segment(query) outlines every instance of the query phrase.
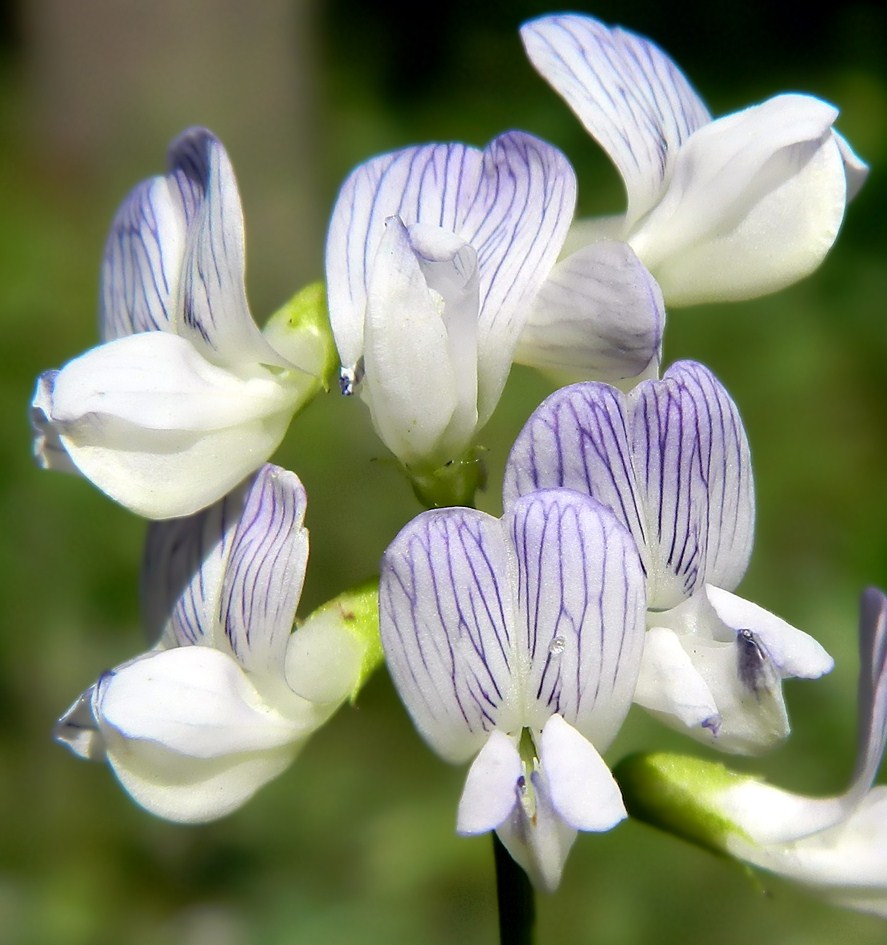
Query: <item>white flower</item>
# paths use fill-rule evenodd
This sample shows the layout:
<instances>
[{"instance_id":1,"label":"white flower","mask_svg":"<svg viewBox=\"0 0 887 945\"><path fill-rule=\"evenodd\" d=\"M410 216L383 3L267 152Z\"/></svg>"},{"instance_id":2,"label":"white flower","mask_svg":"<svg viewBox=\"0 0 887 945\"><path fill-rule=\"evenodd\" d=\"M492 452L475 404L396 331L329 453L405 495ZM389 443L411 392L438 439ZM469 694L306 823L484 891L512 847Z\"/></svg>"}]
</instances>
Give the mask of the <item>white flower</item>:
<instances>
[{"instance_id":1,"label":"white flower","mask_svg":"<svg viewBox=\"0 0 887 945\"><path fill-rule=\"evenodd\" d=\"M817 677L832 668L832 660L815 640L759 607L732 594L746 571L753 543L754 507L752 474L747 439L737 409L720 383L702 364L679 361L658 381L645 381L627 394L600 383L577 384L554 393L534 412L517 439L507 464L503 493L506 507L537 489L565 487L584 492L609 506L633 535L645 567L649 614L643 661L635 700L665 721L724 751L755 752L788 735L789 727L781 687L783 677Z\"/></svg>"},{"instance_id":2,"label":"white flower","mask_svg":"<svg viewBox=\"0 0 887 945\"><path fill-rule=\"evenodd\" d=\"M782 790L745 774L736 774L705 760L664 755L629 758L619 771L632 814L712 848L806 886L808 890L837 904L887 917L887 786L872 786L881 763L887 734L887 598L875 588L863 594L860 625L859 730L857 764L849 789L838 797L812 798Z\"/></svg>"},{"instance_id":3,"label":"white flower","mask_svg":"<svg viewBox=\"0 0 887 945\"><path fill-rule=\"evenodd\" d=\"M354 690L363 672L367 647L332 610L324 610L291 633L308 557L308 535L303 526L306 495L296 475L268 464L225 499L190 518L151 524L146 552L143 588L148 632L159 641L150 651L104 674L70 708L57 724L55 736L83 758L107 759L123 786L138 803L158 816L181 822L207 821L232 812L289 765L304 742Z\"/></svg>"},{"instance_id":4,"label":"white flower","mask_svg":"<svg viewBox=\"0 0 887 945\"><path fill-rule=\"evenodd\" d=\"M567 490L548 490L517 501L502 520L468 508L424 512L403 529L384 555L380 583L380 631L391 676L421 735L445 759L459 764L475 756L459 806L457 828L464 835L496 830L506 847L539 887L554 889L577 830L600 831L611 828L626 815L619 791L600 754L615 736L630 706L644 633L644 583L640 562L630 535L607 509L589 498Z\"/></svg>"},{"instance_id":5,"label":"white flower","mask_svg":"<svg viewBox=\"0 0 887 945\"><path fill-rule=\"evenodd\" d=\"M627 241L660 283L667 303L676 305L754 297L780 289L802 278L818 266L836 238L847 203L860 188L868 170L833 127L838 111L814 96L785 94L715 121L675 64L649 40L582 15L545 16L524 25L520 33L532 64L568 104L607 153L623 177L629 204L624 217L580 224L569 245L581 245L603 237Z\"/></svg>"},{"instance_id":6,"label":"white flower","mask_svg":"<svg viewBox=\"0 0 887 945\"><path fill-rule=\"evenodd\" d=\"M330 320L343 366L343 391L361 390L380 438L408 470L422 474L462 457L496 407L520 342L520 358L540 366L560 366L565 351L569 364L622 377L640 372L658 352L663 312L652 304L639 264L618 248L606 260L606 273L629 294L641 295L643 311L633 320L611 302L617 290L599 283L597 250L556 275L539 304L536 296L551 273L571 222L575 201L575 176L564 156L554 148L524 133L511 132L493 140L483 151L460 144L430 144L380 156L355 169L343 186L332 215L326 251ZM581 325L570 324L578 309L584 308ZM588 317L598 311L598 323Z\"/></svg>"},{"instance_id":7,"label":"white flower","mask_svg":"<svg viewBox=\"0 0 887 945\"><path fill-rule=\"evenodd\" d=\"M243 218L233 171L223 146L209 131L197 128L184 132L170 147L168 173L137 185L118 211L108 238L102 272L101 345L38 380L33 405L37 457L45 467L77 469L119 503L146 517L159 519L190 514L214 502L261 465L278 446L296 409L319 385L320 364L304 352L278 351L254 324L245 299Z\"/></svg>"}]
</instances>

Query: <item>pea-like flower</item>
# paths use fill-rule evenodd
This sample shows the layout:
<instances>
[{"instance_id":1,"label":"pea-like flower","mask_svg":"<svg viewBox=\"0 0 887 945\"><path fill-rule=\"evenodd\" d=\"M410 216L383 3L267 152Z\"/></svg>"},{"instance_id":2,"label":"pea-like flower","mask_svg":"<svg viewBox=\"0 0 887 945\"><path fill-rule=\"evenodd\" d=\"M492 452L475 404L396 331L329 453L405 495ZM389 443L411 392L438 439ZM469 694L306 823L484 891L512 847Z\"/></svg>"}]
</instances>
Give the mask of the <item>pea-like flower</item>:
<instances>
[{"instance_id":1,"label":"pea-like flower","mask_svg":"<svg viewBox=\"0 0 887 945\"><path fill-rule=\"evenodd\" d=\"M815 678L832 669L832 660L815 640L760 607L733 594L747 568L753 544L754 510L753 479L747 438L735 404L710 370L695 362L677 362L659 381L647 380L627 394L602 383L577 384L554 393L534 412L514 444L506 469L504 491L505 508L538 489L566 487L588 494L610 507L635 538L647 577L648 628L635 700L660 718L725 751L754 752L788 735L789 727L781 687L783 677Z\"/></svg>"},{"instance_id":2,"label":"pea-like flower","mask_svg":"<svg viewBox=\"0 0 887 945\"><path fill-rule=\"evenodd\" d=\"M161 817L182 822L208 821L232 812L289 765L306 740L359 685L373 652L367 638L351 626L355 614L325 606L292 633L308 556L308 534L303 525L306 503L303 487L294 473L267 464L231 494L195 516L150 525L142 584L148 632L159 642L148 652L105 673L71 707L56 726L56 738L84 758L108 761L124 788L142 806ZM375 590L370 605L375 615Z\"/></svg>"},{"instance_id":3,"label":"pea-like flower","mask_svg":"<svg viewBox=\"0 0 887 945\"><path fill-rule=\"evenodd\" d=\"M508 850L539 887L555 889L576 831L607 831L626 815L619 791L601 754L616 734L631 704L644 634L644 581L639 556L629 533L603 505L570 490L548 490L518 500L501 520L479 511L457 508L424 512L403 529L384 555L380 581L380 631L391 676L420 733L438 754L456 764L474 757L458 809L457 830L467 835L496 830Z\"/></svg>"},{"instance_id":4,"label":"pea-like flower","mask_svg":"<svg viewBox=\"0 0 887 945\"><path fill-rule=\"evenodd\" d=\"M100 328L103 343L62 367L40 376L34 398L35 452L44 467L76 469L118 502L139 514L156 519L188 515L216 501L258 468L278 446L296 409L319 389L324 364L319 349L296 342L297 335L276 331L274 347L252 320L245 295L243 218L233 170L222 144L208 130L196 128L184 132L170 147L168 174L144 181L131 192L116 215L106 246L102 272Z\"/></svg>"},{"instance_id":5,"label":"pea-like flower","mask_svg":"<svg viewBox=\"0 0 887 945\"><path fill-rule=\"evenodd\" d=\"M553 147L524 133L510 132L494 139L484 151L461 144L429 144L379 156L358 167L344 183L333 212L326 249L330 320L343 366L342 385L346 394L359 389L381 439L411 473L418 476L462 458L496 407L520 343L520 359L541 366L561 366L563 352L571 361L568 365L620 377L636 375L658 356L663 313L643 266L617 247L609 254L599 249L565 267L539 298L563 245L575 206L575 175L563 155ZM628 311L626 297L637 301L636 319ZM583 308L579 326L570 320Z\"/></svg>"},{"instance_id":6,"label":"pea-like flower","mask_svg":"<svg viewBox=\"0 0 887 945\"><path fill-rule=\"evenodd\" d=\"M525 24L521 31L525 48L535 68L565 100L615 164L624 181L629 203L624 217L582 222L571 236L570 245L582 245L602 237L626 241L659 282L667 303L677 305L754 297L780 289L806 276L820 264L836 238L847 204L865 180L867 168L833 127L839 111L825 102L808 95L784 94L715 121L677 66L651 41L620 28L610 28L590 17L570 14L543 17Z\"/></svg>"},{"instance_id":7,"label":"pea-like flower","mask_svg":"<svg viewBox=\"0 0 887 945\"><path fill-rule=\"evenodd\" d=\"M816 895L839 905L887 917L887 786L873 786L883 755L887 733L887 599L881 591L871 588L862 597L860 627L859 724L858 753L855 772L847 791L838 797L814 798L782 790L749 775L730 772L722 766L695 758L658 754L627 758L619 772L632 815L799 884Z\"/></svg>"}]
</instances>

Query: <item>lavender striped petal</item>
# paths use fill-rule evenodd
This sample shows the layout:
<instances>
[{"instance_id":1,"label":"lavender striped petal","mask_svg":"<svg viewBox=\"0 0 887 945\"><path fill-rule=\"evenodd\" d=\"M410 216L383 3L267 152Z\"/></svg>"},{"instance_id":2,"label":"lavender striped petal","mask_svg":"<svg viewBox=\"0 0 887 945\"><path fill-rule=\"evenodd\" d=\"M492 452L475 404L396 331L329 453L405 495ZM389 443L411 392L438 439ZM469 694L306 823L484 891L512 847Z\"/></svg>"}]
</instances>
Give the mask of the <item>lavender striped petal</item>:
<instances>
[{"instance_id":1,"label":"lavender striped petal","mask_svg":"<svg viewBox=\"0 0 887 945\"><path fill-rule=\"evenodd\" d=\"M468 204L458 232L477 249L480 280L480 309L478 329L478 399L479 425L484 424L496 406L509 372L513 354L529 313L529 307L556 262L571 223L576 201L575 173L562 153L548 144L523 132L510 132L493 140L483 154L483 170L476 198Z\"/></svg>"},{"instance_id":2,"label":"lavender striped petal","mask_svg":"<svg viewBox=\"0 0 887 945\"><path fill-rule=\"evenodd\" d=\"M436 144L412 148L375 158L355 170L343 186L333 212L327 243L326 258L331 323L344 367L354 369L363 351L363 322L370 276L388 216L398 216L407 227L420 222L445 229L473 246L477 253L480 285L480 357L482 378L480 403L487 406L484 422L499 396L521 327L523 308L545 279L565 239L575 205L575 177L566 159L556 149L524 133L512 132L493 140L484 151L457 144Z\"/></svg>"},{"instance_id":3,"label":"lavender striped petal","mask_svg":"<svg viewBox=\"0 0 887 945\"><path fill-rule=\"evenodd\" d=\"M558 263L536 297L520 338L515 360L534 367L579 373L580 377L613 383L636 377L653 365L658 368L666 310L658 284L626 243L600 240L584 247Z\"/></svg>"},{"instance_id":4,"label":"lavender striped petal","mask_svg":"<svg viewBox=\"0 0 887 945\"><path fill-rule=\"evenodd\" d=\"M693 132L711 120L708 110L674 63L649 40L618 28L609 28L590 17L575 15L546 16L523 25L521 32L526 51L535 68L564 99L615 164L624 179L628 197L628 227L654 206L670 171L674 154Z\"/></svg>"},{"instance_id":5,"label":"lavender striped petal","mask_svg":"<svg viewBox=\"0 0 887 945\"><path fill-rule=\"evenodd\" d=\"M142 593L145 625L152 641L159 640L164 647L207 645L235 656L245 668L283 673L283 654L301 589L307 555L307 534L302 525L305 508L305 493L294 474L267 464L251 480L199 514L149 525L142 574Z\"/></svg>"},{"instance_id":6,"label":"lavender striped petal","mask_svg":"<svg viewBox=\"0 0 887 945\"><path fill-rule=\"evenodd\" d=\"M211 362L230 367L257 362L286 368L291 366L267 342L255 324L249 311L244 285L245 261L243 216L233 168L221 142L205 128L191 128L171 144L169 155L171 188L175 185L188 226L176 331L191 342Z\"/></svg>"},{"instance_id":7,"label":"lavender striped petal","mask_svg":"<svg viewBox=\"0 0 887 945\"><path fill-rule=\"evenodd\" d=\"M383 556L380 584L380 632L391 676L419 731L437 752L452 761L464 761L481 748L489 731L521 727L515 712L518 667L515 662L509 556L500 522L487 514L467 509L443 509L422 513L401 531Z\"/></svg>"},{"instance_id":8,"label":"lavender striped petal","mask_svg":"<svg viewBox=\"0 0 887 945\"><path fill-rule=\"evenodd\" d=\"M854 788L862 795L870 789L881 763L887 738L887 598L879 589L869 588L862 595L860 616L859 741L857 768L854 778Z\"/></svg>"},{"instance_id":9,"label":"lavender striped petal","mask_svg":"<svg viewBox=\"0 0 887 945\"><path fill-rule=\"evenodd\" d=\"M514 547L517 563L518 663L522 668L525 724L540 731L552 714L558 714L602 750L612 741L629 708L638 674L645 627L646 601L641 563L632 537L608 509L596 501L571 490L545 490L520 498L506 515L504 522Z\"/></svg>"},{"instance_id":10,"label":"lavender striped petal","mask_svg":"<svg viewBox=\"0 0 887 945\"><path fill-rule=\"evenodd\" d=\"M267 463L252 480L247 490L226 566L220 602L220 618L234 654L244 668L251 672L282 676L284 672L284 658L303 584L308 555L308 533L303 525L307 501L304 489L296 474Z\"/></svg>"},{"instance_id":11,"label":"lavender striped petal","mask_svg":"<svg viewBox=\"0 0 887 945\"><path fill-rule=\"evenodd\" d=\"M732 591L744 575L752 549L754 518L753 484L748 443L736 407L719 381L702 364L678 361L659 382L645 382L630 394L633 415L632 446L634 466L648 521L650 602L657 609L668 609L689 597L706 582Z\"/></svg>"},{"instance_id":12,"label":"lavender striped petal","mask_svg":"<svg viewBox=\"0 0 887 945\"><path fill-rule=\"evenodd\" d=\"M168 178L155 177L140 184L130 193L116 214L104 251L100 308L100 332L103 342L138 332L174 329L182 263L185 250L186 230L180 204Z\"/></svg>"},{"instance_id":13,"label":"lavender striped petal","mask_svg":"<svg viewBox=\"0 0 887 945\"><path fill-rule=\"evenodd\" d=\"M476 193L481 172L481 152L461 144L434 144L402 150L377 157L357 167L343 184L332 213L326 248L326 266L330 319L343 367L353 369L363 353L363 323L371 274L388 217L398 216L403 224L426 223L458 233L459 208L468 196Z\"/></svg>"},{"instance_id":14,"label":"lavender striped petal","mask_svg":"<svg viewBox=\"0 0 887 945\"><path fill-rule=\"evenodd\" d=\"M542 489L565 487L593 497L613 510L618 518L629 530L642 556L647 554L647 529L642 499L636 486L626 399L618 389L600 383L583 383L564 388L548 397L532 415L516 440L506 466L503 489L503 501L507 509L521 496Z\"/></svg>"}]
</instances>

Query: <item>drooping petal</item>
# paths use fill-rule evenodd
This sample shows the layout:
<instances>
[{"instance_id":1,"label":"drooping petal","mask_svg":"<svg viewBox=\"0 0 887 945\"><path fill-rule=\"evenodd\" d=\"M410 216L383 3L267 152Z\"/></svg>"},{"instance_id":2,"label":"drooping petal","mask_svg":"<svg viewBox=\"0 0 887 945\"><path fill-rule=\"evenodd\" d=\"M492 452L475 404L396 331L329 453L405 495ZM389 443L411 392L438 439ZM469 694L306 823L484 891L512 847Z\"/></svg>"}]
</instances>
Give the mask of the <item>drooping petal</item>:
<instances>
[{"instance_id":1,"label":"drooping petal","mask_svg":"<svg viewBox=\"0 0 887 945\"><path fill-rule=\"evenodd\" d=\"M844 215L847 187L843 159L831 127L838 113L832 106L810 96L783 95L708 124L686 141L675 159L673 173L662 200L628 237L631 245L658 280L669 305L748 298L781 289L808 274L819 265L833 243Z\"/></svg>"},{"instance_id":2,"label":"drooping petal","mask_svg":"<svg viewBox=\"0 0 887 945\"><path fill-rule=\"evenodd\" d=\"M383 441L406 466L427 463L439 465L454 457L448 454L444 435L454 420L470 436L476 424L476 353L468 371L459 372L450 355L450 340L443 297L430 287L421 266L421 259L406 227L396 216L391 218L380 243L368 290L365 331L365 361L367 376L364 389L376 430ZM474 252L459 241L459 248L452 247L451 264L456 268L462 251Z\"/></svg>"},{"instance_id":3,"label":"drooping petal","mask_svg":"<svg viewBox=\"0 0 887 945\"><path fill-rule=\"evenodd\" d=\"M693 361L673 364L661 381L646 381L629 394L632 410L632 443L633 463L646 515L650 555L648 571L650 607L667 610L693 594L706 582L733 589L745 573L753 544L754 508L753 481L748 443L738 411L724 388L706 367Z\"/></svg>"},{"instance_id":4,"label":"drooping petal","mask_svg":"<svg viewBox=\"0 0 887 945\"><path fill-rule=\"evenodd\" d=\"M569 826L582 831L604 831L610 829L627 816L619 788L612 774L596 748L583 736L556 713L546 723L541 733L540 764L546 775L553 807Z\"/></svg>"},{"instance_id":5,"label":"drooping petal","mask_svg":"<svg viewBox=\"0 0 887 945\"><path fill-rule=\"evenodd\" d=\"M518 780L522 777L523 765L513 738L494 730L473 762L468 774L458 809L457 820L457 831L464 835L483 833L497 828L508 818L518 801Z\"/></svg>"},{"instance_id":6,"label":"drooping petal","mask_svg":"<svg viewBox=\"0 0 887 945\"><path fill-rule=\"evenodd\" d=\"M301 739L315 727L314 707L293 697L292 713L284 715L267 704L232 657L209 647L187 646L153 653L123 666L103 677L95 689L93 711L105 741L107 757L120 781L138 803L157 815L181 822L199 822L214 819L236 809L291 762Z\"/></svg>"},{"instance_id":7,"label":"drooping petal","mask_svg":"<svg viewBox=\"0 0 887 945\"><path fill-rule=\"evenodd\" d=\"M423 513L403 528L383 556L379 595L381 637L391 677L420 732L436 751L451 761L464 761L480 749L493 728L517 731L522 725L516 712L517 684L513 632L513 603L509 576L512 567L500 522L487 514L467 509L442 509Z\"/></svg>"},{"instance_id":8,"label":"drooping petal","mask_svg":"<svg viewBox=\"0 0 887 945\"><path fill-rule=\"evenodd\" d=\"M624 179L628 197L627 226L631 226L653 207L670 175L675 154L691 134L710 121L710 116L701 100L671 60L650 41L618 28L609 28L589 17L574 15L546 16L525 24L520 30L528 56L536 69L564 99L615 164Z\"/></svg>"},{"instance_id":9,"label":"drooping petal","mask_svg":"<svg viewBox=\"0 0 887 945\"><path fill-rule=\"evenodd\" d=\"M612 741L630 707L640 663L646 607L643 570L632 538L609 510L599 503L570 489L541 491L522 497L510 508L503 521L513 545L517 564L518 650L523 676L525 725L540 731L552 714L560 715L601 751Z\"/></svg>"},{"instance_id":10,"label":"drooping petal","mask_svg":"<svg viewBox=\"0 0 887 945\"><path fill-rule=\"evenodd\" d=\"M659 286L626 243L601 241L586 246L558 263L536 297L519 342L514 360L537 368L568 372L580 379L591 379L614 383L639 375L653 363L658 367L665 316L664 304Z\"/></svg>"},{"instance_id":11,"label":"drooping petal","mask_svg":"<svg viewBox=\"0 0 887 945\"><path fill-rule=\"evenodd\" d=\"M186 340L165 332L151 332L117 339L75 359L53 377L47 413L71 459L88 479L127 508L153 519L191 514L225 494L275 449L284 434L298 398L298 390L269 373L245 380L204 360Z\"/></svg>"}]
</instances>

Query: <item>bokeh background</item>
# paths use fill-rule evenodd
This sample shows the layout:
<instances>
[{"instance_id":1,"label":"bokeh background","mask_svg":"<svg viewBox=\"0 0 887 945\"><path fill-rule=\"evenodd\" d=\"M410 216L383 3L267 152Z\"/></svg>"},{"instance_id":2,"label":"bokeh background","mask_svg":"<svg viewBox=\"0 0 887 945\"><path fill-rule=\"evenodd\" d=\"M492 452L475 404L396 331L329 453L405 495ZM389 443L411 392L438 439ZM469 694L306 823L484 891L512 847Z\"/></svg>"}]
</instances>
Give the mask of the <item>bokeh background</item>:
<instances>
[{"instance_id":1,"label":"bokeh background","mask_svg":"<svg viewBox=\"0 0 887 945\"><path fill-rule=\"evenodd\" d=\"M105 767L80 762L49 739L53 720L98 673L142 650L137 584L144 525L77 478L39 472L30 459L27 407L35 376L94 344L98 265L106 231L118 202L135 182L162 170L166 143L189 123L207 124L221 136L237 168L247 220L250 301L260 321L305 282L321 277L325 221L341 180L354 165L375 153L427 140L461 139L478 145L514 126L560 145L577 167L583 211L616 211L624 200L616 174L559 99L531 70L517 38L520 21L551 10L538 0L427 5L336 0L22 0L0 6L0 580L0 943L20 945L292 945L304 943L490 943L497 937L489 840L457 838L452 825L465 771L441 763L416 737L383 672L307 746L297 764L238 813L214 825L186 828L163 823L133 806ZM775 4L601 2L579 8L655 38L685 70L717 115L785 90L809 91L841 106L840 129L874 168L832 253L816 275L765 300L670 312L665 358L694 357L709 364L734 394L746 422L755 460L758 502L757 546L742 592L817 636L837 658L835 673L822 681L786 684L795 734L778 752L737 765L809 794L838 792L849 778L855 749L856 599L866 583L887 585L887 390L887 273L884 169L887 157L887 15L877 3ZM539 943L872 943L885 940L882 921L829 908L771 877L750 878L743 870L642 825L629 823L604 836L580 836L557 894L539 901ZM303 612L375 571L380 551L419 506L373 434L362 406L330 394L297 419L278 457L307 483L312 547ZM483 507L496 512L502 464L517 430L550 386L531 372L515 369L502 406L485 433L491 480ZM635 711L609 755L659 748L705 753Z\"/></svg>"}]
</instances>

